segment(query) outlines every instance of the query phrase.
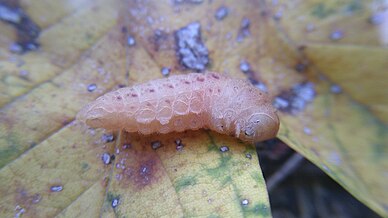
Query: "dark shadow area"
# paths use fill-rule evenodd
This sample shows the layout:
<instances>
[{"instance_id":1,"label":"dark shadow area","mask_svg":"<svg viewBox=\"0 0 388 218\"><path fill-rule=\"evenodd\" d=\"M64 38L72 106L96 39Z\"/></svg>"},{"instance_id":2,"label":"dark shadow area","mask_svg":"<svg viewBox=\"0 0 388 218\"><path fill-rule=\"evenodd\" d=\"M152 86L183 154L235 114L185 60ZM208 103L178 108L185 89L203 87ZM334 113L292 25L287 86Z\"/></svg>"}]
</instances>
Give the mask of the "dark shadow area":
<instances>
[{"instance_id":1,"label":"dark shadow area","mask_svg":"<svg viewBox=\"0 0 388 218\"><path fill-rule=\"evenodd\" d=\"M302 158L294 158L300 156L281 141L276 139L257 144L256 147L263 173L269 187L269 195L273 218L296 217L342 217L346 218L369 217L379 217L375 212L371 210L352 196L343 188L333 180L320 169L306 159Z\"/></svg>"}]
</instances>

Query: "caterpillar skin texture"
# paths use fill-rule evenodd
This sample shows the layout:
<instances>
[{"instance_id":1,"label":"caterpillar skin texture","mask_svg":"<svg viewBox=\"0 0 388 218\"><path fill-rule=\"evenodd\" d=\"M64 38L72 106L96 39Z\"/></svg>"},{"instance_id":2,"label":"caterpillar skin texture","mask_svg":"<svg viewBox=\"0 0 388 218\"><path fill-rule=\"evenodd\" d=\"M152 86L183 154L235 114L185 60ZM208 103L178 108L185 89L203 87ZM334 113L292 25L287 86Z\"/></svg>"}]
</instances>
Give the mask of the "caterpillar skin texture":
<instances>
[{"instance_id":1,"label":"caterpillar skin texture","mask_svg":"<svg viewBox=\"0 0 388 218\"><path fill-rule=\"evenodd\" d=\"M86 106L78 113L77 118L93 128L104 128L110 130L119 130L123 129L128 132L139 132L143 134L176 132L206 128L224 134L233 135L245 141L252 142L265 140L275 137L279 128L279 120L268 96L246 81L215 73L191 73L184 75L178 75L167 78L150 81L146 83L124 88L105 94Z\"/></svg>"}]
</instances>

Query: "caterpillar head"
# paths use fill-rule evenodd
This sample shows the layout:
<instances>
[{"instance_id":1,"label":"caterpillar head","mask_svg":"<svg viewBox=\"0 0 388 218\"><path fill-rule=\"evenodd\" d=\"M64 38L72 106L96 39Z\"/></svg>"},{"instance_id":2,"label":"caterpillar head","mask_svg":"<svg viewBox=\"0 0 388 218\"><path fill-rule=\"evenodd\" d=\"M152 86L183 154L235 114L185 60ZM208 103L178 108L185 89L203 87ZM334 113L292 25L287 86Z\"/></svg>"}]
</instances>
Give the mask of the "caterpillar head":
<instances>
[{"instance_id":1,"label":"caterpillar head","mask_svg":"<svg viewBox=\"0 0 388 218\"><path fill-rule=\"evenodd\" d=\"M255 111L257 112L247 114L241 117L237 122L236 135L241 139L245 141L252 142L256 142L265 140L270 139L275 137L278 131L279 127L279 120L277 116L274 112L272 114L261 112Z\"/></svg>"}]
</instances>

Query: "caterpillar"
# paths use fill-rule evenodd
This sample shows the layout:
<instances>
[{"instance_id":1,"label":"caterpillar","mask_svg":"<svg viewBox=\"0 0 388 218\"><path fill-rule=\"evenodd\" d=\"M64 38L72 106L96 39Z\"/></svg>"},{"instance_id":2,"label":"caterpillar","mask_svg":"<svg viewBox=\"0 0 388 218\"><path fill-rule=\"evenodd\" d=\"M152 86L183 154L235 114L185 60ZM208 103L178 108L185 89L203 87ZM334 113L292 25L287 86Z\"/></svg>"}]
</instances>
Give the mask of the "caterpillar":
<instances>
[{"instance_id":1,"label":"caterpillar","mask_svg":"<svg viewBox=\"0 0 388 218\"><path fill-rule=\"evenodd\" d=\"M212 72L206 73L191 73L183 75L177 75L166 78L153 80L146 83L123 88L110 92L98 98L84 107L77 115L77 119L82 121L92 128L104 128L110 130L124 130L128 132L138 132L142 134L178 132L203 128L212 130L222 134L232 135L244 141L253 142L265 140L275 137L279 128L279 119L268 96L247 81L238 79Z\"/></svg>"}]
</instances>

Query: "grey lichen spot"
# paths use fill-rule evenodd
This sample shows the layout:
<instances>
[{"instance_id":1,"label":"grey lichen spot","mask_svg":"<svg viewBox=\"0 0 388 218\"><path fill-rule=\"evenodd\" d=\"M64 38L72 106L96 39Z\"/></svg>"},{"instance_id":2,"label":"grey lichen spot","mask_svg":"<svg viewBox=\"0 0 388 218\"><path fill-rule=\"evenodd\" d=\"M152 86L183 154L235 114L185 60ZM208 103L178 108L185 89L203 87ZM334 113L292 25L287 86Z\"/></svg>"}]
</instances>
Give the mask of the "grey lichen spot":
<instances>
[{"instance_id":1,"label":"grey lichen spot","mask_svg":"<svg viewBox=\"0 0 388 218\"><path fill-rule=\"evenodd\" d=\"M102 157L101 155L101 159L103 163L103 164L108 165L111 163L111 155L108 153L103 153Z\"/></svg>"},{"instance_id":2,"label":"grey lichen spot","mask_svg":"<svg viewBox=\"0 0 388 218\"><path fill-rule=\"evenodd\" d=\"M280 96L276 97L275 98L273 104L275 108L279 109L280 110L284 110L288 108L290 104L288 100L282 97L278 97Z\"/></svg>"},{"instance_id":3,"label":"grey lichen spot","mask_svg":"<svg viewBox=\"0 0 388 218\"><path fill-rule=\"evenodd\" d=\"M298 84L293 87L293 94L294 92L297 98L294 100L293 105L298 109L302 109L304 108L306 103L309 102L310 102L314 99L315 95L315 91L314 84L310 82L308 82L304 83Z\"/></svg>"},{"instance_id":4,"label":"grey lichen spot","mask_svg":"<svg viewBox=\"0 0 388 218\"><path fill-rule=\"evenodd\" d=\"M50 189L52 192L61 192L63 190L63 186L57 185L55 186L51 186Z\"/></svg>"},{"instance_id":5,"label":"grey lichen spot","mask_svg":"<svg viewBox=\"0 0 388 218\"><path fill-rule=\"evenodd\" d=\"M281 111L286 112L288 112L292 114L296 114L296 113L304 110L308 103L312 102L314 100L315 96L315 88L313 83L309 82L305 82L297 84L289 91L285 91L281 93L276 97L275 98L273 103L274 107L275 107Z\"/></svg>"},{"instance_id":6,"label":"grey lichen spot","mask_svg":"<svg viewBox=\"0 0 388 218\"><path fill-rule=\"evenodd\" d=\"M159 141L155 141L151 142L151 145L152 149L156 150L157 149L161 147L162 145L163 144Z\"/></svg>"},{"instance_id":7,"label":"grey lichen spot","mask_svg":"<svg viewBox=\"0 0 388 218\"><path fill-rule=\"evenodd\" d=\"M90 84L89 86L88 84L87 90L90 92L92 92L97 89L97 85L95 84Z\"/></svg>"},{"instance_id":8,"label":"grey lichen spot","mask_svg":"<svg viewBox=\"0 0 388 218\"><path fill-rule=\"evenodd\" d=\"M181 64L187 68L198 71L203 71L209 63L209 53L207 49L202 41L201 34L201 27L199 22L194 22L182 28L175 32L175 39L177 46L177 51L179 58Z\"/></svg>"},{"instance_id":9,"label":"grey lichen spot","mask_svg":"<svg viewBox=\"0 0 388 218\"><path fill-rule=\"evenodd\" d=\"M229 151L229 147L227 146L221 146L219 150L224 153L224 152L228 152Z\"/></svg>"},{"instance_id":10,"label":"grey lichen spot","mask_svg":"<svg viewBox=\"0 0 388 218\"><path fill-rule=\"evenodd\" d=\"M127 42L128 46L134 46L136 43L135 38L131 36L128 36L127 38Z\"/></svg>"},{"instance_id":11,"label":"grey lichen spot","mask_svg":"<svg viewBox=\"0 0 388 218\"><path fill-rule=\"evenodd\" d=\"M218 8L215 15L215 18L220 21L221 20L222 20L228 15L229 11L229 9L227 7L223 6L222 6Z\"/></svg>"}]
</instances>

